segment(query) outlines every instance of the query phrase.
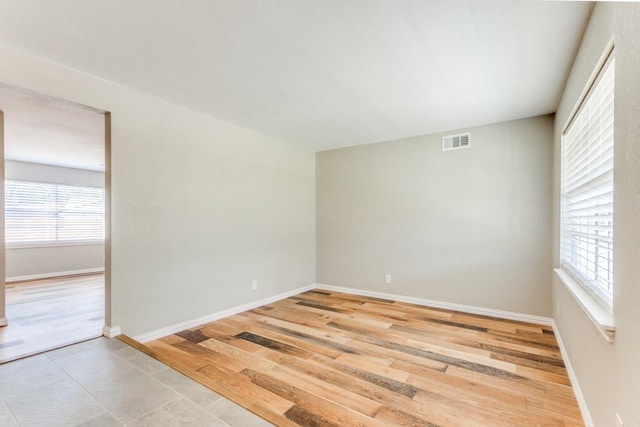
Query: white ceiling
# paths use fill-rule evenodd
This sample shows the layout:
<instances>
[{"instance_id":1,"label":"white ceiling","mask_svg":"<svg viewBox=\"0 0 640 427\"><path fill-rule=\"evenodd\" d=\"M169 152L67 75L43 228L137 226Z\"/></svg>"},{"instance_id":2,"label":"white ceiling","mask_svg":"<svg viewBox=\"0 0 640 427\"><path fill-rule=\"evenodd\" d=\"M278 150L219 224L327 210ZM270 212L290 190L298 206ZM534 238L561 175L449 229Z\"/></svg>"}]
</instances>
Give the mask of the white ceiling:
<instances>
[{"instance_id":1,"label":"white ceiling","mask_svg":"<svg viewBox=\"0 0 640 427\"><path fill-rule=\"evenodd\" d=\"M104 171L104 115L78 105L0 85L0 110L4 111L5 133L5 159L14 160L99 171Z\"/></svg>"},{"instance_id":2,"label":"white ceiling","mask_svg":"<svg viewBox=\"0 0 640 427\"><path fill-rule=\"evenodd\" d=\"M184 2L165 0L0 0L0 41L90 73L272 136L319 150L387 140L545 114L554 112L592 7L591 3L520 0L196 0Z\"/></svg>"}]
</instances>

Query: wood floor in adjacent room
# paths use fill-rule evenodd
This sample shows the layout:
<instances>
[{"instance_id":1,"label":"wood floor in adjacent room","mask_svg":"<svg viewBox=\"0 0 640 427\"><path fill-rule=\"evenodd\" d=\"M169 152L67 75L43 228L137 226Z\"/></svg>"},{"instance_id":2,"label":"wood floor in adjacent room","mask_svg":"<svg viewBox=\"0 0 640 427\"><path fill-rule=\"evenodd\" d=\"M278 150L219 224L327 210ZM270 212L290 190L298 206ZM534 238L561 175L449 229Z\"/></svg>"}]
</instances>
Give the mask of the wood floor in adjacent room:
<instances>
[{"instance_id":1,"label":"wood floor in adjacent room","mask_svg":"<svg viewBox=\"0 0 640 427\"><path fill-rule=\"evenodd\" d=\"M555 337L550 327L424 307L403 303L321 290L315 290L148 343L145 347L150 354L275 424L285 426L372 426L393 425L416 426L579 426L583 423Z\"/></svg>"},{"instance_id":2,"label":"wood floor in adjacent room","mask_svg":"<svg viewBox=\"0 0 640 427\"><path fill-rule=\"evenodd\" d=\"M100 336L104 322L104 273L87 275L70 276L10 283L6 283L6 312L9 325L0 329L0 363L49 350Z\"/></svg>"}]
</instances>

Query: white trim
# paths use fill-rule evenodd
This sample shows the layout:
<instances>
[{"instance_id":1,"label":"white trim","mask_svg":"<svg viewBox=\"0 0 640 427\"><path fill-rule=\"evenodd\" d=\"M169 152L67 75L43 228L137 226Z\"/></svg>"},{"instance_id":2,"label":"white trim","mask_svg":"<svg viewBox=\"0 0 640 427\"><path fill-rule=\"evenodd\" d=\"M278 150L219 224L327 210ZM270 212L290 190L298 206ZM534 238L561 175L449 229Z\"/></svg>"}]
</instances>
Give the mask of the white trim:
<instances>
[{"instance_id":1,"label":"white trim","mask_svg":"<svg viewBox=\"0 0 640 427\"><path fill-rule=\"evenodd\" d=\"M615 335L615 328L613 316L609 313L601 306L597 302L569 273L560 268L556 268L554 271L564 286L596 327L599 332L608 342L612 343Z\"/></svg>"},{"instance_id":2,"label":"white trim","mask_svg":"<svg viewBox=\"0 0 640 427\"><path fill-rule=\"evenodd\" d=\"M611 37L607 44L605 49L601 56L598 60L591 74L586 82L586 84L579 96L577 101L570 113L566 122L562 128L561 134L564 134L573 121L579 110L589 94L589 91L596 81L601 71L604 67L611 55L615 47L615 41L614 37ZM616 0L607 0L610 1L618 1Z\"/></svg>"},{"instance_id":3,"label":"white trim","mask_svg":"<svg viewBox=\"0 0 640 427\"><path fill-rule=\"evenodd\" d=\"M0 327L7 326L8 324L7 318L5 317L0 317Z\"/></svg>"},{"instance_id":4,"label":"white trim","mask_svg":"<svg viewBox=\"0 0 640 427\"><path fill-rule=\"evenodd\" d=\"M236 314L244 312L283 299L314 289L317 286L314 284L298 288L276 295L220 311L207 315L178 323L132 337L135 340L143 344L147 342L179 332L188 329L192 328Z\"/></svg>"},{"instance_id":5,"label":"white trim","mask_svg":"<svg viewBox=\"0 0 640 427\"><path fill-rule=\"evenodd\" d=\"M569 356L565 347L557 325L553 319L552 322L552 327L561 352L562 358L565 364L566 369L578 404L586 427L594 427L594 424L588 409L587 404L570 361Z\"/></svg>"},{"instance_id":6,"label":"white trim","mask_svg":"<svg viewBox=\"0 0 640 427\"><path fill-rule=\"evenodd\" d=\"M364 296L387 299L402 302L410 303L424 306L444 309L505 319L535 323L550 326L553 322L552 318L527 314L506 311L500 310L440 301L427 299L373 291L344 287L321 284L316 284L315 288Z\"/></svg>"},{"instance_id":7,"label":"white trim","mask_svg":"<svg viewBox=\"0 0 640 427\"><path fill-rule=\"evenodd\" d=\"M95 273L104 272L104 267L98 267L100 268L95 268L75 270L55 272L46 273L31 275L18 276L10 277L6 278L6 282L14 282L19 281L34 280L57 277L77 275Z\"/></svg>"},{"instance_id":8,"label":"white trim","mask_svg":"<svg viewBox=\"0 0 640 427\"><path fill-rule=\"evenodd\" d=\"M119 335L121 335L121 328L118 326L112 326L112 327L105 325L102 330L102 335L107 338L113 338Z\"/></svg>"}]
</instances>

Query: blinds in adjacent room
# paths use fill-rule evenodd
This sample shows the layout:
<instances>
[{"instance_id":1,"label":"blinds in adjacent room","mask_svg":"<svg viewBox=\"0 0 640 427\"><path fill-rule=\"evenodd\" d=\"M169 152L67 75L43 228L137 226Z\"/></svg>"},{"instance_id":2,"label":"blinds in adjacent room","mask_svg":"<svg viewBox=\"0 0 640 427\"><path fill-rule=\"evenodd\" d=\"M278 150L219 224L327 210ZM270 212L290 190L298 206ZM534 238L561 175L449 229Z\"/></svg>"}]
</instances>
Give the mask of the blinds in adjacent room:
<instances>
[{"instance_id":1,"label":"blinds in adjacent room","mask_svg":"<svg viewBox=\"0 0 640 427\"><path fill-rule=\"evenodd\" d=\"M610 58L604 65L583 103L575 115L562 137L562 164L563 168L562 189L561 256L562 267L566 269L601 301L611 307L613 291L613 196L614 162L613 158L614 146L614 79L615 61L612 54Z\"/></svg>"},{"instance_id":2,"label":"blinds in adjacent room","mask_svg":"<svg viewBox=\"0 0 640 427\"><path fill-rule=\"evenodd\" d=\"M5 216L6 240L7 244L34 243L80 242L104 240L104 190L100 188L94 188L12 180L5 180Z\"/></svg>"}]
</instances>

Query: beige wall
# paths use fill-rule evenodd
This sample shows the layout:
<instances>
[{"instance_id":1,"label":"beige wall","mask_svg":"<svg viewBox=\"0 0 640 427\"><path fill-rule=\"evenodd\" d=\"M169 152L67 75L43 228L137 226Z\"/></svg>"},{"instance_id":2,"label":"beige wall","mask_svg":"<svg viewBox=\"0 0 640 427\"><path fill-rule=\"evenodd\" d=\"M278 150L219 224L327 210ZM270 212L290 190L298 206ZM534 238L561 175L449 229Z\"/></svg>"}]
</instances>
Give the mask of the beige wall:
<instances>
[{"instance_id":1,"label":"beige wall","mask_svg":"<svg viewBox=\"0 0 640 427\"><path fill-rule=\"evenodd\" d=\"M467 129L472 133L472 148L445 152L441 151L441 134L425 136L317 153L316 160L317 184L317 281L323 284L343 286L536 315L550 315L551 238L552 142L553 116L545 116ZM384 280L387 273L392 275L392 284L385 284Z\"/></svg>"},{"instance_id":2,"label":"beige wall","mask_svg":"<svg viewBox=\"0 0 640 427\"><path fill-rule=\"evenodd\" d=\"M102 268L104 264L104 244L92 244L90 245L76 245L66 246L62 245L38 247L7 247L6 252L6 278L11 279L21 279L26 277L75 272ZM104 188L104 173L100 172L47 165L7 160L5 164L5 178L23 180Z\"/></svg>"},{"instance_id":3,"label":"beige wall","mask_svg":"<svg viewBox=\"0 0 640 427\"><path fill-rule=\"evenodd\" d=\"M616 68L615 85L615 129L614 161L615 167L614 200L614 316L616 335L613 344L607 343L561 284L555 279L553 285L553 307L560 306L560 312L553 313L595 426L615 426L615 414L619 413L626 426L640 425L640 322L640 263L638 257L640 253L640 4L625 3L599 3L595 8L558 109L554 135L555 147L555 219L559 218L559 156L561 131L598 61L612 37L615 41ZM556 219L554 230L555 254L554 263L558 265L558 223Z\"/></svg>"},{"instance_id":4,"label":"beige wall","mask_svg":"<svg viewBox=\"0 0 640 427\"><path fill-rule=\"evenodd\" d=\"M5 46L0 46L0 82L17 86L110 111L112 124L112 319L111 326L120 326L125 334L136 335L311 284L315 277L315 153L296 148L215 119ZM251 279L258 279L258 290L251 291Z\"/></svg>"}]
</instances>

